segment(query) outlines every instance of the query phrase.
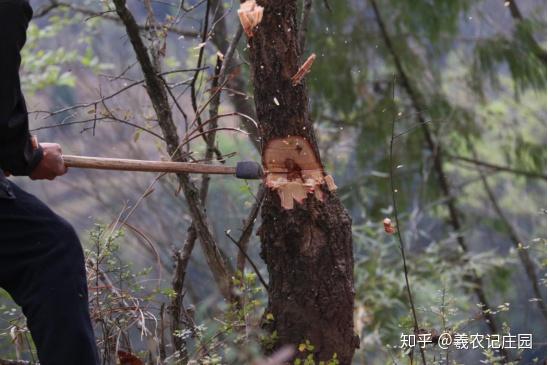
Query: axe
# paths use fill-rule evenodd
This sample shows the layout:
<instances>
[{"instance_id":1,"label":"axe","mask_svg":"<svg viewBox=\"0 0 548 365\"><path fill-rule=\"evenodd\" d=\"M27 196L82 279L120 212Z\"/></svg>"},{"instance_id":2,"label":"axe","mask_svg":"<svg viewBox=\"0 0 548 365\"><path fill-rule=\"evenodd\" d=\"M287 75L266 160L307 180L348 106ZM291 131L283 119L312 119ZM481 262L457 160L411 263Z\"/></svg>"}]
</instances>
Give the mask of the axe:
<instances>
[{"instance_id":1,"label":"axe","mask_svg":"<svg viewBox=\"0 0 548 365\"><path fill-rule=\"evenodd\" d=\"M63 159L66 167L75 168L127 171L154 172L179 173L192 173L209 174L232 175L240 179L261 179L263 176L263 170L261 165L254 161L242 161L237 163L235 167L231 166L197 163L165 161L157 161L126 159L63 155Z\"/></svg>"}]
</instances>

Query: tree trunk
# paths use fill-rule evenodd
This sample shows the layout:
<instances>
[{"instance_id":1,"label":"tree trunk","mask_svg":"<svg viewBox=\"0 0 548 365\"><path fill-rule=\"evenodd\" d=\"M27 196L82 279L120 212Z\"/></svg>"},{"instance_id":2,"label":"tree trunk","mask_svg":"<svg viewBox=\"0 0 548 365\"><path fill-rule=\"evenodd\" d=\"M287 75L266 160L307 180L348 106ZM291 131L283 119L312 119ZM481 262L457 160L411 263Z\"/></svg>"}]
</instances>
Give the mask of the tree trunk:
<instances>
[{"instance_id":1,"label":"tree trunk","mask_svg":"<svg viewBox=\"0 0 548 365\"><path fill-rule=\"evenodd\" d=\"M318 199L318 195L308 194L303 203L295 203L293 209L282 208L281 199L275 190L268 188L262 209L262 225L259 230L261 241L261 255L268 267L270 282L268 291L269 303L265 313L271 313L275 319L269 320L265 315L264 328L271 332L276 331L277 341L271 351L288 344L296 347L307 340L315 349L297 352L297 357L304 358L312 353L316 361L332 359L335 354L341 364L350 364L355 350L360 343L353 327L353 303L354 299L351 219L335 194L323 182L315 188L322 190L323 199ZM263 164L265 159L265 149L271 141L297 136L308 142L320 168L321 162L312 124L308 111L308 98L306 88L303 83L294 86L290 78L298 71L300 54L296 16L296 0L267 1L262 0L257 3L265 8L261 23L255 28L253 37L249 39L255 101L263 150Z\"/></svg>"}]
</instances>

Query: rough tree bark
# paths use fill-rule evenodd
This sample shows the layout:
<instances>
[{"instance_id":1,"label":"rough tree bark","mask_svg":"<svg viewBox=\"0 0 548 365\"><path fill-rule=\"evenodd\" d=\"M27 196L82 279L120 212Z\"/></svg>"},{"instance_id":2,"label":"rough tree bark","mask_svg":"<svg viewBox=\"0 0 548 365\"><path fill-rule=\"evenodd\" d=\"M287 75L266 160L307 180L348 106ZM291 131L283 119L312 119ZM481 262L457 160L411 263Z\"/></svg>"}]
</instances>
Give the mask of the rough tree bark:
<instances>
[{"instance_id":1,"label":"rough tree bark","mask_svg":"<svg viewBox=\"0 0 548 365\"><path fill-rule=\"evenodd\" d=\"M261 241L261 255L268 267L270 282L268 291L269 303L265 313L273 313L274 320L265 322L264 327L271 332L276 331L278 339L272 350L288 344L295 346L308 340L314 347L313 353L316 360L329 360L336 353L341 364L350 364L355 350L360 343L353 327L353 303L354 299L351 219L335 194L324 185L320 187L325 195L322 202L310 193L301 205L296 203L294 209L283 209L279 195L268 188L262 209L262 225L259 230ZM299 136L308 141L318 162L320 158L312 123L309 116L307 90L303 83L293 86L291 78L299 68L300 51L296 19L297 6L295 0L263 1L257 3L265 8L262 22L255 28L253 37L249 40L255 101L260 135L264 148L270 141L291 136ZM296 354L300 357L307 357L307 351Z\"/></svg>"}]
</instances>

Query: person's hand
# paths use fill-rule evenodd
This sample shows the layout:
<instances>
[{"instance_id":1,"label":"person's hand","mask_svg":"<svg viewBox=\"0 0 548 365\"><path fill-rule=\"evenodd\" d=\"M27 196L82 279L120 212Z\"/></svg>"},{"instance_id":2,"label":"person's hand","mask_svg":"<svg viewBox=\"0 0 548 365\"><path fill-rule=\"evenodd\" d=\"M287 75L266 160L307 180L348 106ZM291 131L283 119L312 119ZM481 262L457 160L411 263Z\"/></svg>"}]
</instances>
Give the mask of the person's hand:
<instances>
[{"instance_id":1,"label":"person's hand","mask_svg":"<svg viewBox=\"0 0 548 365\"><path fill-rule=\"evenodd\" d=\"M67 168L64 163L62 156L62 150L60 145L55 143L39 143L43 151L43 157L39 164L35 167L30 176L31 180L44 180L42 179L52 180L58 176L64 175L67 171Z\"/></svg>"}]
</instances>

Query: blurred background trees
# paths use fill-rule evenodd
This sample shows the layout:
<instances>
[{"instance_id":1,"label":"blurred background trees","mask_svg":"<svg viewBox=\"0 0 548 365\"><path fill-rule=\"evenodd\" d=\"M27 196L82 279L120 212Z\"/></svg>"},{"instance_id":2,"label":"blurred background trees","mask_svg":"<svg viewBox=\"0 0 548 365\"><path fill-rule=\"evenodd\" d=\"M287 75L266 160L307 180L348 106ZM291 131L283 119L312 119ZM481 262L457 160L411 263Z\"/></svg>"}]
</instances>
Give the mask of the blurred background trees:
<instances>
[{"instance_id":1,"label":"blurred background trees","mask_svg":"<svg viewBox=\"0 0 548 365\"><path fill-rule=\"evenodd\" d=\"M307 82L322 161L339 186L338 194L353 217L356 292L355 323L362 344L355 357L355 364L409 363L408 353L400 347L400 335L412 333L413 325L404 284L399 243L383 230L382 219L393 218L392 193L396 196L410 275L409 280L421 329L486 334L492 331L533 334L533 350L511 350L508 357L524 364L545 361L546 333L544 304L546 285L546 3L533 0L311 1L304 55L318 55ZM175 176L163 176L149 189L155 174L74 171L53 183L16 181L36 194L75 224L97 268L89 273L100 279L99 265L113 283L91 285L96 291L96 314L102 349L120 348L154 364L161 357L175 361L166 311L175 296L181 295L186 318L179 334L187 345L187 357L205 363L251 363L277 336L258 329L266 297L248 264L245 274L232 278L234 286L250 305L239 312L223 301L200 248L191 252L181 293L175 292L171 283L174 267L173 253L185 247L192 218ZM23 76L34 132L42 140L60 141L66 153L90 155L155 159L168 157L153 109L141 82L143 77L124 29L111 2L35 0L35 15L24 56ZM224 56L238 29L237 2L209 1L131 1L127 4L142 27L142 38L152 51L180 107L171 101L175 123L182 136L195 118L195 110L209 101L220 51ZM256 206L257 183L211 177L205 206L216 244L234 264L239 251L230 238L240 239L243 223ZM219 131L209 152L203 139L195 139L186 151L197 160L221 157L229 163L242 159L260 159L253 125L236 114L218 119L219 126L245 129L250 135L232 131ZM247 44L240 39L229 68L231 79L221 94L219 116L239 112L254 118ZM0 358L30 358L21 315L6 297L1 303ZM440 351L432 345L426 349L427 358L467 364L498 361L495 355L479 350ZM259 254L258 236L249 236L248 253L265 277L267 272ZM118 309L120 296L128 303L135 299L144 310L140 319L134 311L104 310L106 304ZM389 143L395 137L393 156L395 192L391 191ZM302 344L296 351L313 352L313 344ZM205 41L201 38L209 5L209 18ZM116 287L119 293L105 292L106 287ZM397 121L394 136L391 127L393 117ZM192 179L200 187L200 175ZM211 116L206 106L204 121Z\"/></svg>"}]
</instances>

